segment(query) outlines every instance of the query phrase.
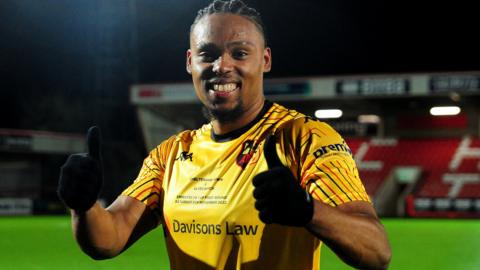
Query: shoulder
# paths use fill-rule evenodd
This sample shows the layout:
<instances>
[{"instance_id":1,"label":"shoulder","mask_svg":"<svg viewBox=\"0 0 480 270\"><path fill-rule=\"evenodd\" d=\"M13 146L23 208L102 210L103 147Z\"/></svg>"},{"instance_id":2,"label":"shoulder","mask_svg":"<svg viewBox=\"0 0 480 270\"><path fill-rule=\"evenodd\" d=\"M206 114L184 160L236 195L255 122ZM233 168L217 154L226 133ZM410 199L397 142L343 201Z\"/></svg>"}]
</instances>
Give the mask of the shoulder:
<instances>
[{"instance_id":1,"label":"shoulder","mask_svg":"<svg viewBox=\"0 0 480 270\"><path fill-rule=\"evenodd\" d=\"M280 116L275 131L275 133L282 133L283 135L287 135L291 137L313 137L317 139L328 140L343 140L340 134L329 124L325 122L319 120L315 118L298 112L294 110L289 110L279 104L276 110Z\"/></svg>"},{"instance_id":2,"label":"shoulder","mask_svg":"<svg viewBox=\"0 0 480 270\"><path fill-rule=\"evenodd\" d=\"M184 149L188 148L192 141L195 136L197 130L185 130L169 137L163 141L153 149L150 151L149 156L157 160L166 160L171 153L176 153L180 149Z\"/></svg>"},{"instance_id":3,"label":"shoulder","mask_svg":"<svg viewBox=\"0 0 480 270\"><path fill-rule=\"evenodd\" d=\"M351 156L352 152L341 135L329 124L312 117L302 114L298 114L288 121L284 122L274 133L282 140L283 144L312 154L317 158L323 156L328 156L333 153L339 153Z\"/></svg>"},{"instance_id":4,"label":"shoulder","mask_svg":"<svg viewBox=\"0 0 480 270\"><path fill-rule=\"evenodd\" d=\"M307 133L315 134L320 137L324 137L337 138L341 137L339 133L329 124L312 117L303 115L303 116L297 118L291 121L290 128L294 131L302 133L308 132Z\"/></svg>"},{"instance_id":5,"label":"shoulder","mask_svg":"<svg viewBox=\"0 0 480 270\"><path fill-rule=\"evenodd\" d=\"M175 151L179 149L187 150L194 141L198 142L199 141L211 140L210 135L212 128L210 124L206 124L197 129L180 131L180 132L171 136L163 141L151 152L156 151L166 152Z\"/></svg>"}]
</instances>

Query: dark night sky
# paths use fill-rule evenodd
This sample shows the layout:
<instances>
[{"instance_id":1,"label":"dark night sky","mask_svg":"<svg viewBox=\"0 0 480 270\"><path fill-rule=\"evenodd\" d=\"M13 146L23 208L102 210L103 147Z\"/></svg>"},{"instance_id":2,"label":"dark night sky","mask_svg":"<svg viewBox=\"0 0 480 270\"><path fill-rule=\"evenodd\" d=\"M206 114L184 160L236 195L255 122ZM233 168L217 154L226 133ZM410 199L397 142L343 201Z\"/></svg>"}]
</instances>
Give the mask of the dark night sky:
<instances>
[{"instance_id":1,"label":"dark night sky","mask_svg":"<svg viewBox=\"0 0 480 270\"><path fill-rule=\"evenodd\" d=\"M117 120L135 117L124 109L128 102L128 86L134 83L150 83L188 81L189 77L185 70L185 51L188 47L188 30L196 11L210 2L197 0L129 0L107 1L85 0L1 0L0 5L0 85L2 109L0 127L39 129L81 132L94 121L126 129L126 121ZM433 4L410 1L359 1L350 0L306 1L258 1L246 1L262 13L273 54L273 68L270 77L315 76L372 73L392 73L473 70L480 70L477 9L460 1Z\"/></svg>"}]
</instances>

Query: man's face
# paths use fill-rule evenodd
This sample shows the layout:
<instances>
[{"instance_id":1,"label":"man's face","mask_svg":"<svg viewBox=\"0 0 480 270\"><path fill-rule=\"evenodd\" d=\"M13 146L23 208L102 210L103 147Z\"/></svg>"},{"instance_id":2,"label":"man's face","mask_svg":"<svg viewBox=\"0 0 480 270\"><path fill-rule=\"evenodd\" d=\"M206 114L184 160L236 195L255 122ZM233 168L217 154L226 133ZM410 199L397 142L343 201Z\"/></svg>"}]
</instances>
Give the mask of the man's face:
<instances>
[{"instance_id":1,"label":"man's face","mask_svg":"<svg viewBox=\"0 0 480 270\"><path fill-rule=\"evenodd\" d=\"M240 16L226 13L209 15L201 19L194 27L190 36L190 48L187 52L187 71L191 74L196 93L200 100L213 118L223 122L233 121L241 117L243 113L263 102L263 73L270 71L271 61L271 53L269 48L265 48L263 36L252 22Z\"/></svg>"}]
</instances>

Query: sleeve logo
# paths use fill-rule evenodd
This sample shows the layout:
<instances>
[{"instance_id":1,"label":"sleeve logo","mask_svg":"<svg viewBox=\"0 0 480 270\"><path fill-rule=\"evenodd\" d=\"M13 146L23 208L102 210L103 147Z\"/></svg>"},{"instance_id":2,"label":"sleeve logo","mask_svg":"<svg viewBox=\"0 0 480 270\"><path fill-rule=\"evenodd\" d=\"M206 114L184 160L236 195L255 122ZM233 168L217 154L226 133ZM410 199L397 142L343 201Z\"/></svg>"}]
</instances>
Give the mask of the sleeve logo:
<instances>
[{"instance_id":1,"label":"sleeve logo","mask_svg":"<svg viewBox=\"0 0 480 270\"><path fill-rule=\"evenodd\" d=\"M334 152L349 153L347 154L352 155L352 152L344 140L342 143L338 144L330 144L319 148L312 154L316 157L314 158L319 158L329 153Z\"/></svg>"}]
</instances>

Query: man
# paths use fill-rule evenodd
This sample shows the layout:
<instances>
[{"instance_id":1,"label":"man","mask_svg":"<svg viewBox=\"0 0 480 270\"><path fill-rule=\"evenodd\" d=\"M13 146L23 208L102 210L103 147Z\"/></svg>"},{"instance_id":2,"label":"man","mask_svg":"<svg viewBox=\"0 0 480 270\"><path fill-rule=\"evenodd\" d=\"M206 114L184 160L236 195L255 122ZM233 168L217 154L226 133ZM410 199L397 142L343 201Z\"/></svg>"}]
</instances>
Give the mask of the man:
<instances>
[{"instance_id":1,"label":"man","mask_svg":"<svg viewBox=\"0 0 480 270\"><path fill-rule=\"evenodd\" d=\"M190 46L186 56L187 71L191 74L196 93L210 122L197 130L182 132L166 140L150 152L136 180L105 210L96 202L102 181L102 169L99 132L97 128L90 128L87 138L89 150L87 154L72 155L62 168L59 186L59 197L72 209L72 220L74 233L81 248L94 259L115 257L144 234L161 224L164 230L172 269L319 269L321 242L325 243L350 266L366 269L387 269L391 254L387 237L361 182L350 150L339 134L326 124L274 103L266 101L263 94L263 74L271 69L271 52L266 43L261 22L258 13L237 0L227 2L215 1L200 12L191 27Z\"/></svg>"}]
</instances>

